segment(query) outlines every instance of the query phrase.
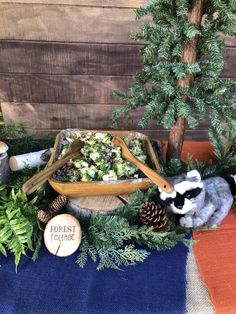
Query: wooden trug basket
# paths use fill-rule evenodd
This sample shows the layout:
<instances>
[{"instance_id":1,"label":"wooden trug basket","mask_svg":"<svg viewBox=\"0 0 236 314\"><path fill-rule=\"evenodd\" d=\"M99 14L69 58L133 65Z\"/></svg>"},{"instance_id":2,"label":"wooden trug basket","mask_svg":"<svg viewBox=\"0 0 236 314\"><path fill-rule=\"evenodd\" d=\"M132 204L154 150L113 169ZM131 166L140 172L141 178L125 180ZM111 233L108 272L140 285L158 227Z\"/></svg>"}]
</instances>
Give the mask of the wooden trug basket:
<instances>
[{"instance_id":1,"label":"wooden trug basket","mask_svg":"<svg viewBox=\"0 0 236 314\"><path fill-rule=\"evenodd\" d=\"M154 185L149 178L129 179L126 180L108 181L76 182L60 182L50 178L48 181L51 186L60 194L70 197L87 196L114 195L129 194L138 190L144 190L149 188ZM142 140L149 156L151 168L160 173L160 167L154 151L148 137L142 133L129 131L115 131L111 130L107 131L103 130L98 130L96 131L92 130L93 133L99 132L108 133L114 136L137 138ZM54 146L52 154L50 159L48 163L48 167L56 161L56 157L59 151L59 145L61 141L62 137L61 131L56 137ZM77 130L83 133L92 132L89 130Z\"/></svg>"}]
</instances>

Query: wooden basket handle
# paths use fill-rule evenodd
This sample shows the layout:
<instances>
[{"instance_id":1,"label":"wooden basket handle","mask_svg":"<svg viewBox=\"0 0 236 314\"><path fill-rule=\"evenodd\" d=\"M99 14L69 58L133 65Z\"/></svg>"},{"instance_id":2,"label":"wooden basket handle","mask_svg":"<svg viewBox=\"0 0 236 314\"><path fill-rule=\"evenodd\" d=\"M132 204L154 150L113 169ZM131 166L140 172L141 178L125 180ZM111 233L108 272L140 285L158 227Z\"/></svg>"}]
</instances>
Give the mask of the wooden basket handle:
<instances>
[{"instance_id":1,"label":"wooden basket handle","mask_svg":"<svg viewBox=\"0 0 236 314\"><path fill-rule=\"evenodd\" d=\"M127 160L133 164L140 170L154 183L162 190L168 194L173 192L174 188L171 183L152 169L144 164L135 157L134 156L130 151L125 143L122 138L118 137L114 137L113 140L113 144L122 148L122 157Z\"/></svg>"}]
</instances>

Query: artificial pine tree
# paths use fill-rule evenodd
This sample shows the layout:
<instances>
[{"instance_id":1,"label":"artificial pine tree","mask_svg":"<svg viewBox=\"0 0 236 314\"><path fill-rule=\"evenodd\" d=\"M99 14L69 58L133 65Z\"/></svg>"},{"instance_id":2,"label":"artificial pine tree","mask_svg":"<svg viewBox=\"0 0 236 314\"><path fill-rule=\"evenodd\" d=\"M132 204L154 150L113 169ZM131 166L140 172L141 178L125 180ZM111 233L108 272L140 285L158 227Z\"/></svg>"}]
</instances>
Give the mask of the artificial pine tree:
<instances>
[{"instance_id":1,"label":"artificial pine tree","mask_svg":"<svg viewBox=\"0 0 236 314\"><path fill-rule=\"evenodd\" d=\"M141 127L145 127L152 118L166 128L170 129L168 143L167 160L174 158L180 158L186 125L194 129L198 124L208 113L210 117L212 126L217 132L221 132L221 118L230 125L236 116L235 81L219 79L224 65L222 51L224 47L223 34L230 36L235 36L234 27L236 23L235 15L236 11L236 0L153 0L135 11L138 19L147 15L152 17L152 22L148 22L142 25L139 32L132 35L133 40L142 40L146 41L141 50L143 61L143 70L134 76L134 83L131 87L129 93L116 92L116 95L125 101L125 105L115 111L112 118L115 121L132 110L145 107L145 113L139 123Z\"/></svg>"}]
</instances>

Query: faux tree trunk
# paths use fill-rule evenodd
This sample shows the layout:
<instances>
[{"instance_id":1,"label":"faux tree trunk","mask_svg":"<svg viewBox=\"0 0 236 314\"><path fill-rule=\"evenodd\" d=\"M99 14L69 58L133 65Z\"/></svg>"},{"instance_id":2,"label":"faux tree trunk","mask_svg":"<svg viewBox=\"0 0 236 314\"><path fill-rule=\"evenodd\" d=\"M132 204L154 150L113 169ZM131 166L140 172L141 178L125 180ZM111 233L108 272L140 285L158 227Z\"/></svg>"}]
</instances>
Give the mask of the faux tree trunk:
<instances>
[{"instance_id":1,"label":"faux tree trunk","mask_svg":"<svg viewBox=\"0 0 236 314\"><path fill-rule=\"evenodd\" d=\"M170 159L175 158L180 159L183 144L186 125L187 123L185 118L179 117L176 122L170 130L169 135L168 141L167 156L167 161L170 161ZM196 54L197 36L195 36L186 46L181 57L181 62L185 63L192 64L196 62ZM188 21L198 26L201 26L202 14L203 0L195 0L192 10L188 13ZM185 88L189 88L191 85L193 80L193 76L189 75L182 79L177 82L177 87Z\"/></svg>"}]
</instances>

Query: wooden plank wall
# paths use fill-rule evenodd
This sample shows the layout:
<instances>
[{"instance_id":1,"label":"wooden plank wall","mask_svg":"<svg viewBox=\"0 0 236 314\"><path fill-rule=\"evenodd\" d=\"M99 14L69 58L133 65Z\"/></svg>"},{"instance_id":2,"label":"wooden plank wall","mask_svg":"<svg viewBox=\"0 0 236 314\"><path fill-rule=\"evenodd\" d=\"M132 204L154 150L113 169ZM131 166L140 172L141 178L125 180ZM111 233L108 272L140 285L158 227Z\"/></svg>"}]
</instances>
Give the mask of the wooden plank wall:
<instances>
[{"instance_id":1,"label":"wooden plank wall","mask_svg":"<svg viewBox=\"0 0 236 314\"><path fill-rule=\"evenodd\" d=\"M0 0L0 100L5 122L10 123L20 121L25 122L30 130L36 132L57 132L61 129L71 127L101 129L107 129L111 124L110 117L113 110L122 104L119 100L111 94L115 90L127 91L132 81L132 75L141 68L141 59L138 52L141 46L129 39L130 32L136 30L140 22L135 20L133 9L145 3L147 0L10 0L6 1ZM222 77L236 77L236 41L227 38L227 46L224 53L226 62ZM202 140L207 138L208 122L207 120L196 130L187 130L186 139ZM152 122L144 132L154 138L167 136L167 132ZM140 110L132 114L131 124L127 128L138 129L137 122L144 111Z\"/></svg>"}]
</instances>

